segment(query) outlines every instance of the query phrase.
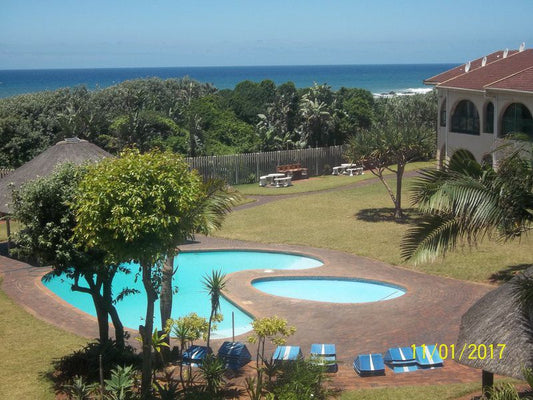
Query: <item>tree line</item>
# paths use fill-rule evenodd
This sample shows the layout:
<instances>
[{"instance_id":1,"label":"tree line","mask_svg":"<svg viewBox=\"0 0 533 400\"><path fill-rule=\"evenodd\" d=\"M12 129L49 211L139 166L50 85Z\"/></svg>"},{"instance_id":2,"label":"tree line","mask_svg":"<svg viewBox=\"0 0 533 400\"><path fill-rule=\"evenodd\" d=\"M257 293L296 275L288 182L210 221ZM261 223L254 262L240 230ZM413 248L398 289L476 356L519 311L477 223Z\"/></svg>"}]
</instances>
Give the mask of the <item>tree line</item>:
<instances>
[{"instance_id":1,"label":"tree line","mask_svg":"<svg viewBox=\"0 0 533 400\"><path fill-rule=\"evenodd\" d=\"M210 84L200 83L188 78L170 79L149 78L127 81L107 88L91 91L84 86L32 93L0 99L0 166L15 168L28 161L50 146L67 137L78 137L89 141L114 154L133 144L143 152L157 148L189 156L230 154L248 152L267 151L343 144L358 131L369 129L380 116L384 106L391 99L375 99L368 90L344 87L335 92L325 84L299 89L290 81L277 86L271 79L260 82L242 81L232 89L218 90ZM429 121L436 121L436 98L432 94L421 97L428 106L423 109L429 112L422 117Z\"/></svg>"}]
</instances>

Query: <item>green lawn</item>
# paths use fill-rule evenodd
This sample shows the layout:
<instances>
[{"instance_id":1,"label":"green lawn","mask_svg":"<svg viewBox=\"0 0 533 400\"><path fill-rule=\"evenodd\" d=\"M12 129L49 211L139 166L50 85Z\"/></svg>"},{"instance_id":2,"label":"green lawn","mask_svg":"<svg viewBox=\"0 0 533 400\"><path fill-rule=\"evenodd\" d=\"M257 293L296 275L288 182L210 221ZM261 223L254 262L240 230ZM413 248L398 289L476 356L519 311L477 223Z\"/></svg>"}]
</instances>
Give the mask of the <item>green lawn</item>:
<instances>
[{"instance_id":1,"label":"green lawn","mask_svg":"<svg viewBox=\"0 0 533 400\"><path fill-rule=\"evenodd\" d=\"M288 198L233 213L228 217L222 229L216 235L228 238L261 242L306 245L340 250L433 274L474 281L486 281L492 273L517 265L531 263L532 259L533 237L523 237L521 241L502 243L486 240L471 252L468 247L449 254L445 259L431 264L417 265L404 265L400 257L400 241L409 225L396 223L392 219L392 203L382 184L377 182L372 184L340 191L324 192L301 197ZM407 188L404 192L404 207L409 205ZM412 218L416 218L416 213L410 209L409 214ZM391 176L391 185L395 184ZM409 178L405 186L409 185Z\"/></svg>"},{"instance_id":2,"label":"green lawn","mask_svg":"<svg viewBox=\"0 0 533 400\"><path fill-rule=\"evenodd\" d=\"M2 220L0 220L0 242L6 241L7 239L7 233L6 222ZM19 229L19 223L15 221L11 221L10 223L11 231L11 235Z\"/></svg>"},{"instance_id":3,"label":"green lawn","mask_svg":"<svg viewBox=\"0 0 533 400\"><path fill-rule=\"evenodd\" d=\"M1 367L0 390L0 398L5 399L55 399L50 382L43 375L51 370L51 361L55 358L61 357L86 344L87 340L54 327L37 319L15 304L0 289L0 363Z\"/></svg>"},{"instance_id":4,"label":"green lawn","mask_svg":"<svg viewBox=\"0 0 533 400\"><path fill-rule=\"evenodd\" d=\"M349 185L359 181L375 178L373 174L367 171L364 175L354 176L348 176L344 175L338 176L328 175L315 177L307 179L294 181L292 186L284 188L264 187L259 187L257 183L240 185L236 185L235 188L245 195L263 195L267 196L302 193L325 190ZM406 171L416 170L422 168L434 166L436 162L419 162L406 165Z\"/></svg>"}]
</instances>

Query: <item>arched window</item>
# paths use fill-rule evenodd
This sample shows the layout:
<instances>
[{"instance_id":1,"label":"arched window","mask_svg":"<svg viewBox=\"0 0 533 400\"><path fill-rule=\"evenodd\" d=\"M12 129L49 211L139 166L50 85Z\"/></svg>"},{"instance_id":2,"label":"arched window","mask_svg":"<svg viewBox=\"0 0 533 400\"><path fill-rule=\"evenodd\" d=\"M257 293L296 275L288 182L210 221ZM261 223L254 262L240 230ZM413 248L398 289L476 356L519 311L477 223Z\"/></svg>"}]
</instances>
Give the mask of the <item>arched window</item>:
<instances>
[{"instance_id":1,"label":"arched window","mask_svg":"<svg viewBox=\"0 0 533 400\"><path fill-rule=\"evenodd\" d=\"M494 133L494 106L492 102L489 102L485 107L485 115L484 122L485 120L484 131L486 133Z\"/></svg>"},{"instance_id":2,"label":"arched window","mask_svg":"<svg viewBox=\"0 0 533 400\"><path fill-rule=\"evenodd\" d=\"M474 104L470 101L466 100L461 100L457 105L452 116L452 127L451 131L459 133L462 133L479 135L480 131L479 116L478 112Z\"/></svg>"},{"instance_id":3,"label":"arched window","mask_svg":"<svg viewBox=\"0 0 533 400\"><path fill-rule=\"evenodd\" d=\"M502 122L502 135L506 135L512 133L519 133L526 134L533 137L533 119L531 113L526 106L520 103L514 103L509 105L503 115Z\"/></svg>"},{"instance_id":4,"label":"arched window","mask_svg":"<svg viewBox=\"0 0 533 400\"><path fill-rule=\"evenodd\" d=\"M445 127L446 125L446 98L442 103L440 111L440 125L441 127Z\"/></svg>"}]
</instances>

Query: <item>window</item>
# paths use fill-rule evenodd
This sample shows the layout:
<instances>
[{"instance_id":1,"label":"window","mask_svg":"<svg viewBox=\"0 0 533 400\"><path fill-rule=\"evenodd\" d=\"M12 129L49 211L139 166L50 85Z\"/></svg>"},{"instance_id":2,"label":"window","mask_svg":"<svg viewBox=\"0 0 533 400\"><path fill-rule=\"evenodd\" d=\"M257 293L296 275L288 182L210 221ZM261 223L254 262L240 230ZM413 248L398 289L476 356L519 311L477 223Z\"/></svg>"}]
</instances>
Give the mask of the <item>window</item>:
<instances>
[{"instance_id":1,"label":"window","mask_svg":"<svg viewBox=\"0 0 533 400\"><path fill-rule=\"evenodd\" d=\"M533 137L533 120L532 116L530 112L526 106L520 103L512 103L506 110L503 116L502 123L502 135L506 135L512 133L521 133L526 134L531 137Z\"/></svg>"},{"instance_id":2,"label":"window","mask_svg":"<svg viewBox=\"0 0 533 400\"><path fill-rule=\"evenodd\" d=\"M457 105L452 116L452 126L451 131L459 133L462 133L478 135L480 134L480 130L479 115L477 110L474 104L470 101L466 100L461 100Z\"/></svg>"},{"instance_id":3,"label":"window","mask_svg":"<svg viewBox=\"0 0 533 400\"><path fill-rule=\"evenodd\" d=\"M446 101L445 99L442 103L440 111L440 125L441 127L445 127L446 125Z\"/></svg>"},{"instance_id":4,"label":"window","mask_svg":"<svg viewBox=\"0 0 533 400\"><path fill-rule=\"evenodd\" d=\"M484 132L489 133L494 133L494 106L492 102L490 102L486 105L485 110L485 121Z\"/></svg>"}]
</instances>

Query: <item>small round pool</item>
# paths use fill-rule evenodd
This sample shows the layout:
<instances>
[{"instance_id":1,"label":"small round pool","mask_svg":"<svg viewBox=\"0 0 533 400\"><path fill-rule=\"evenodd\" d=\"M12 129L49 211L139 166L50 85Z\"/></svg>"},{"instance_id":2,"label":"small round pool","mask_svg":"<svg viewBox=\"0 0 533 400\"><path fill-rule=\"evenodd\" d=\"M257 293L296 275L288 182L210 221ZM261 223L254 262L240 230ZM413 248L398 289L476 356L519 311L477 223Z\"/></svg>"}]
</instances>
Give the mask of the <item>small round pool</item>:
<instances>
[{"instance_id":1,"label":"small round pool","mask_svg":"<svg viewBox=\"0 0 533 400\"><path fill-rule=\"evenodd\" d=\"M406 293L405 289L401 287L378 281L374 281L358 279L322 277L308 277L304 278L298 277L285 277L281 278L261 278L253 281L252 285L259 290L268 294L285 297L299 299L321 302L342 303L357 303L374 302L388 300L396 298Z\"/></svg>"}]
</instances>

